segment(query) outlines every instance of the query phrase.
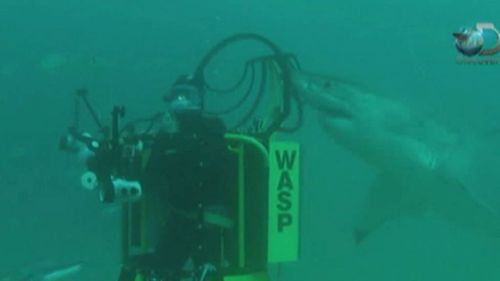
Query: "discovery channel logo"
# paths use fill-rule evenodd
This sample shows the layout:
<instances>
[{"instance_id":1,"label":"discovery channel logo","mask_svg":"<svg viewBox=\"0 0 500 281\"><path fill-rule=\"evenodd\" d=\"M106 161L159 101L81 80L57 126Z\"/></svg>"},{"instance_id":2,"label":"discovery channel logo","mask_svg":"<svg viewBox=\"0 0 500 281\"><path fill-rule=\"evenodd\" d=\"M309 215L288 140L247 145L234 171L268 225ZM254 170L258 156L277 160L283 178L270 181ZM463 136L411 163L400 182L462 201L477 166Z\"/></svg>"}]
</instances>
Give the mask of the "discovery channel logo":
<instances>
[{"instance_id":1,"label":"discovery channel logo","mask_svg":"<svg viewBox=\"0 0 500 281\"><path fill-rule=\"evenodd\" d=\"M455 47L461 54L457 59L457 63L462 64L500 64L500 58L495 58L495 54L500 53L500 31L495 27L493 23L487 22L481 22L472 27L464 27L458 32L454 32L453 35L455 39Z\"/></svg>"}]
</instances>

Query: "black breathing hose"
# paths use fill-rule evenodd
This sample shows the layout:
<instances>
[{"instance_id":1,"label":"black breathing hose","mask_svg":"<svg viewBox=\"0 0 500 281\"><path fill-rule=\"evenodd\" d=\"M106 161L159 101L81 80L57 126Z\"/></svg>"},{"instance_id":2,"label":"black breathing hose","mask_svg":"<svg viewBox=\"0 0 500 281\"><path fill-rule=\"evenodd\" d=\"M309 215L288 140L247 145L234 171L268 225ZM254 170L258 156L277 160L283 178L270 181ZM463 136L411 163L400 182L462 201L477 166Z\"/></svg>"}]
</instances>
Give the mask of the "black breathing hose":
<instances>
[{"instance_id":1,"label":"black breathing hose","mask_svg":"<svg viewBox=\"0 0 500 281\"><path fill-rule=\"evenodd\" d=\"M208 90L218 93L228 93L238 88L242 84L250 66L252 83L254 79L254 62L248 62L245 66L244 74L238 82L233 86L220 90L212 88L207 82L205 78L205 69L215 56L224 49L233 44L240 41L257 41L268 47L272 51L273 55L271 56L280 69L282 74L284 91L283 104L283 109L282 113L268 129L265 133L269 134L275 131L284 131L291 132L299 128L302 122L302 109L300 103L294 94L290 79L290 72L292 67L299 67L296 58L292 56L290 61L290 56L283 53L281 49L274 43L265 37L254 33L240 33L229 37L221 41L208 51L206 55L202 58L195 71L193 77L194 82L202 93L202 109L205 110L205 91ZM298 113L298 117L297 124L290 128L284 128L281 125L291 113L291 102L292 98L296 102ZM263 79L259 88L256 101L252 105L250 111L237 123L236 127L240 126L249 120L260 102L264 91ZM226 114L239 107L249 96L250 88L239 103L229 109L219 112L214 112L215 115ZM265 66L262 71L265 73Z\"/></svg>"}]
</instances>

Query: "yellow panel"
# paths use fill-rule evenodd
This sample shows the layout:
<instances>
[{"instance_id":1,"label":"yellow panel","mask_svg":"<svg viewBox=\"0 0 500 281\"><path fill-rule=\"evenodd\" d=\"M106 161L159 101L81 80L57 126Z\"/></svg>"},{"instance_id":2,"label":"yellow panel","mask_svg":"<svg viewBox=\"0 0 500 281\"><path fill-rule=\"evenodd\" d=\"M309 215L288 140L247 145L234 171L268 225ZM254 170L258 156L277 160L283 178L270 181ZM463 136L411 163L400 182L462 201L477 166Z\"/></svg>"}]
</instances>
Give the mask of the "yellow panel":
<instances>
[{"instance_id":1,"label":"yellow panel","mask_svg":"<svg viewBox=\"0 0 500 281\"><path fill-rule=\"evenodd\" d=\"M269 214L268 237L268 263L294 261L298 259L299 245L299 198L300 190L299 186L300 166L300 157L299 144L290 142L271 142L269 152Z\"/></svg>"},{"instance_id":2,"label":"yellow panel","mask_svg":"<svg viewBox=\"0 0 500 281\"><path fill-rule=\"evenodd\" d=\"M267 272L258 272L256 273L241 275L224 276L224 281L269 281L269 278Z\"/></svg>"}]
</instances>

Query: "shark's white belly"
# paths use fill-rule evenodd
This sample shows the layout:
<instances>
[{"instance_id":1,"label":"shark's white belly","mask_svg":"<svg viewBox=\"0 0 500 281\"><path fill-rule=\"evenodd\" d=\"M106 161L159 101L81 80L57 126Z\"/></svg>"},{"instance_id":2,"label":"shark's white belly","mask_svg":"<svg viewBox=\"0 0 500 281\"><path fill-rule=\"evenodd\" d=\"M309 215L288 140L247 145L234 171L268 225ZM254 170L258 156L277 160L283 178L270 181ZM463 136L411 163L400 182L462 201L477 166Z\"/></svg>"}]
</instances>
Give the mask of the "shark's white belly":
<instances>
[{"instance_id":1,"label":"shark's white belly","mask_svg":"<svg viewBox=\"0 0 500 281\"><path fill-rule=\"evenodd\" d=\"M373 128L369 128L362 134L343 134L342 130L337 127L329 127L327 122L325 122L327 130L338 144L346 148L378 170L396 169L416 169L435 170L440 168L444 162L443 160L447 158L449 148L440 150L433 148L419 140L405 135L398 135Z\"/></svg>"}]
</instances>

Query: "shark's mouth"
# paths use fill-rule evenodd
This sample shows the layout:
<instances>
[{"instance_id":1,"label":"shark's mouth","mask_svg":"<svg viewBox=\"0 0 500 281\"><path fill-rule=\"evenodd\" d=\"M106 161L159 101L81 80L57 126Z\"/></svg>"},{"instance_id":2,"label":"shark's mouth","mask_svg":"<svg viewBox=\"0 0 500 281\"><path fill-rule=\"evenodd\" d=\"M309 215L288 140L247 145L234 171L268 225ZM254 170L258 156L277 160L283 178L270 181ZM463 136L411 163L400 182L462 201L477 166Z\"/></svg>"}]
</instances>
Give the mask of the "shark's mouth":
<instances>
[{"instance_id":1,"label":"shark's mouth","mask_svg":"<svg viewBox=\"0 0 500 281\"><path fill-rule=\"evenodd\" d=\"M351 112L341 108L335 108L334 110L330 110L329 113L331 116L332 117L339 119L352 119L353 117L352 113Z\"/></svg>"},{"instance_id":2,"label":"shark's mouth","mask_svg":"<svg viewBox=\"0 0 500 281\"><path fill-rule=\"evenodd\" d=\"M322 113L327 114L329 118L340 119L349 119L347 120L353 119L353 115L352 112L343 106L334 106L326 104L324 104L319 108L318 108Z\"/></svg>"}]
</instances>

